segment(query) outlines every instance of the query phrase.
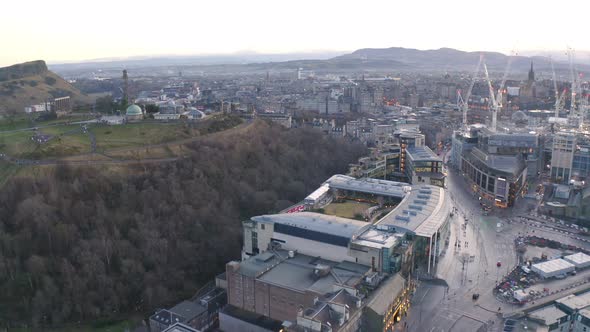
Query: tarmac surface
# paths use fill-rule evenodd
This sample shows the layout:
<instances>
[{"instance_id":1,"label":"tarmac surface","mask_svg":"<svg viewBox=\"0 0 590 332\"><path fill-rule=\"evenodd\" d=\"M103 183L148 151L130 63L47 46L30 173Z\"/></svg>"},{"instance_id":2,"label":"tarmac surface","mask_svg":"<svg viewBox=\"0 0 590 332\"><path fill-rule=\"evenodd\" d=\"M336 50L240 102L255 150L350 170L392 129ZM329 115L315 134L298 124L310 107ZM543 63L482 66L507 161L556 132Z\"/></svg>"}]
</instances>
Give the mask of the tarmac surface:
<instances>
[{"instance_id":1,"label":"tarmac surface","mask_svg":"<svg viewBox=\"0 0 590 332\"><path fill-rule=\"evenodd\" d=\"M448 246L441 257L432 276L433 280L421 280L413 298L410 311L400 324L396 324L394 331L438 332L443 331L502 331L503 316L517 313L534 304L523 306L505 303L497 300L493 293L494 288L502 278L518 265L518 258L514 245L515 237L525 234L554 239L580 246L588 245L586 241L575 239L580 236L574 233L568 234L562 230L541 226L531 226L529 221L517 221L517 216L530 216L529 210L537 205L534 200L519 198L514 208L499 210L492 209L489 216L484 216L479 199L458 171L449 169L447 177L447 188L454 205L459 210L451 220L451 229ZM578 277L550 282L553 289L560 289L572 283L578 283L588 278L589 274L585 273ZM472 299L473 294L480 294L477 300ZM561 291L555 298L566 296ZM552 301L554 296L547 296L546 301ZM569 288L572 292L578 288Z\"/></svg>"}]
</instances>

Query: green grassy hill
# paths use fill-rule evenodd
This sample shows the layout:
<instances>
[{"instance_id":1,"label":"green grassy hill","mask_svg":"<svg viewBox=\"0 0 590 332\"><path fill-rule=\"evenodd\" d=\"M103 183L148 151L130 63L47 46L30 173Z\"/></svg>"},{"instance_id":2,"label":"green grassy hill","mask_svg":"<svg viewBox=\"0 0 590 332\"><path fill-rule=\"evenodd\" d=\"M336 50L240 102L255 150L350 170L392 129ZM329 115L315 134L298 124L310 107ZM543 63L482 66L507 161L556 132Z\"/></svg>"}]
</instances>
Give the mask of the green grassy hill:
<instances>
[{"instance_id":1,"label":"green grassy hill","mask_svg":"<svg viewBox=\"0 0 590 332\"><path fill-rule=\"evenodd\" d=\"M84 94L56 74L48 70L44 61L39 60L2 68L0 68L0 114L7 113L20 113L24 112L24 107L33 104L38 104L57 97L68 96L72 98L74 105L92 103L92 98Z\"/></svg>"}]
</instances>

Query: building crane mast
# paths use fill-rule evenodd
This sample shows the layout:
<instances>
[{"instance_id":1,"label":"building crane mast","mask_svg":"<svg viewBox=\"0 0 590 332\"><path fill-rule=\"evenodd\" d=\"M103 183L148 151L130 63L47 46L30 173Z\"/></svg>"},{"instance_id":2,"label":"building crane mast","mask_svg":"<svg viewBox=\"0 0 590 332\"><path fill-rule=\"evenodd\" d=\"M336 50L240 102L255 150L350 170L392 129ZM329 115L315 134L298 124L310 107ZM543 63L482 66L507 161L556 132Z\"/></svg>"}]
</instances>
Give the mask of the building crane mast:
<instances>
[{"instance_id":1,"label":"building crane mast","mask_svg":"<svg viewBox=\"0 0 590 332\"><path fill-rule=\"evenodd\" d=\"M496 112L497 101L496 100L494 90L490 80L488 71L486 63L484 62L483 67L484 65L484 72L489 91L491 102L491 106L493 114L492 115L492 122L491 127L490 129L495 132L496 130L495 126L496 128L495 118L494 116Z\"/></svg>"},{"instance_id":2,"label":"building crane mast","mask_svg":"<svg viewBox=\"0 0 590 332\"><path fill-rule=\"evenodd\" d=\"M507 64L503 74L502 80L500 86L496 92L495 92L490 79L488 70L484 60L484 71L486 80L488 84L489 91L491 100L492 116L491 128L490 129L494 132L496 132L497 126L497 113L501 110L503 97L504 88L511 65L512 61L512 56L509 56Z\"/></svg>"},{"instance_id":3,"label":"building crane mast","mask_svg":"<svg viewBox=\"0 0 590 332\"><path fill-rule=\"evenodd\" d=\"M567 53L569 61L570 69L571 91L571 100L570 115L576 116L580 128L582 128L586 111L587 111L587 99L582 95L582 91L579 74L575 65L575 50L572 48L568 48ZM578 96L583 96L578 102Z\"/></svg>"},{"instance_id":4,"label":"building crane mast","mask_svg":"<svg viewBox=\"0 0 590 332\"><path fill-rule=\"evenodd\" d=\"M555 99L555 115L553 115L557 118L559 117L560 107L561 102L557 84L556 75L554 67L554 63L551 57L550 61L551 60L552 77L554 89Z\"/></svg>"},{"instance_id":5,"label":"building crane mast","mask_svg":"<svg viewBox=\"0 0 590 332\"><path fill-rule=\"evenodd\" d=\"M464 100L459 93L458 97L459 105L459 109L463 111L463 117L462 121L463 129L467 131L467 113L469 106L468 107L470 97L477 77L479 73L481 65L483 61L483 54L480 54L480 57L472 78L472 80L466 94Z\"/></svg>"}]
</instances>

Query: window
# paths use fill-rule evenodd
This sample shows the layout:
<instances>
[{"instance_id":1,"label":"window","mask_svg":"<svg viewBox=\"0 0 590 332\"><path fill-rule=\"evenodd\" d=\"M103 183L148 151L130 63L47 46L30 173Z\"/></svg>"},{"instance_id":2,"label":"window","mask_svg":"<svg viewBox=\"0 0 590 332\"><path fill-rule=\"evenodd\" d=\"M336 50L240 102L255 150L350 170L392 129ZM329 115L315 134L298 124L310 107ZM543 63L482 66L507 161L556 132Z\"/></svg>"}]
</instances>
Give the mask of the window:
<instances>
[{"instance_id":1,"label":"window","mask_svg":"<svg viewBox=\"0 0 590 332\"><path fill-rule=\"evenodd\" d=\"M258 243L257 232L252 232L251 236L252 242L252 247L254 252L256 252L258 249Z\"/></svg>"},{"instance_id":2,"label":"window","mask_svg":"<svg viewBox=\"0 0 590 332\"><path fill-rule=\"evenodd\" d=\"M259 227L263 230L265 230L265 224L261 224L260 226L262 227Z\"/></svg>"}]
</instances>

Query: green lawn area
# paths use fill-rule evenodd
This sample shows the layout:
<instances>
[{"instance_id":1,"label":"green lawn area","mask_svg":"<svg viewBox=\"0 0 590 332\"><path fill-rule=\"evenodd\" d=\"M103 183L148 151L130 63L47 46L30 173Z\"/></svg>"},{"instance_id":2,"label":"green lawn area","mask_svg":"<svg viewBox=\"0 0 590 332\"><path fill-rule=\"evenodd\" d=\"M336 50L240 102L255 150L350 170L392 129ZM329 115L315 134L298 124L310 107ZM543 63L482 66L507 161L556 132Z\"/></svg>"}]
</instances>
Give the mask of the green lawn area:
<instances>
[{"instance_id":1,"label":"green lawn area","mask_svg":"<svg viewBox=\"0 0 590 332\"><path fill-rule=\"evenodd\" d=\"M0 152L5 153L10 156L37 159L49 157L56 157L65 156L87 152L90 152L90 141L87 135L80 132L80 131L65 135L63 134L79 129L79 126L69 125L71 126L63 125L60 126L41 128L40 133L53 136L49 142L39 145L30 138L36 133L33 131L26 131L8 132L0 133Z\"/></svg>"},{"instance_id":2,"label":"green lawn area","mask_svg":"<svg viewBox=\"0 0 590 332\"><path fill-rule=\"evenodd\" d=\"M324 213L329 215L333 215L345 218L355 218L355 215L363 215L368 208L372 206L371 204L358 202L354 201L348 201L341 203L332 203L325 207L324 208Z\"/></svg>"},{"instance_id":3,"label":"green lawn area","mask_svg":"<svg viewBox=\"0 0 590 332\"><path fill-rule=\"evenodd\" d=\"M115 148L129 147L163 143L167 142L192 137L189 133L184 132L181 124L133 123L125 125L117 126L97 126L90 129L96 135L97 147L98 150L107 150Z\"/></svg>"},{"instance_id":4,"label":"green lawn area","mask_svg":"<svg viewBox=\"0 0 590 332\"><path fill-rule=\"evenodd\" d=\"M0 116L0 131L12 130L30 127L30 123L29 118L25 115L24 114L11 118L12 119L5 118L1 118Z\"/></svg>"},{"instance_id":5,"label":"green lawn area","mask_svg":"<svg viewBox=\"0 0 590 332\"><path fill-rule=\"evenodd\" d=\"M34 151L37 145L31 140L33 133L32 131L19 131L17 132L0 133L0 152L5 153L11 156L20 155L24 153L28 153Z\"/></svg>"},{"instance_id":6,"label":"green lawn area","mask_svg":"<svg viewBox=\"0 0 590 332\"><path fill-rule=\"evenodd\" d=\"M30 139L36 133L32 130L0 133L0 152L5 153L10 156L37 159L71 156L91 152L91 143L89 135L82 132L80 125L63 125L39 128L40 133L53 136L48 142L39 145ZM104 151L117 148L135 147L163 143L191 137L191 132L184 129L182 124L133 123L119 126L88 125L89 129L96 136L97 151Z\"/></svg>"},{"instance_id":7,"label":"green lawn area","mask_svg":"<svg viewBox=\"0 0 590 332\"><path fill-rule=\"evenodd\" d=\"M35 159L39 159L70 156L85 153L91 153L90 140L86 134L78 133L74 134L62 135L57 135L48 142L40 145L33 151L23 156L25 157Z\"/></svg>"},{"instance_id":8,"label":"green lawn area","mask_svg":"<svg viewBox=\"0 0 590 332\"><path fill-rule=\"evenodd\" d=\"M10 119L6 118L0 118L0 131L5 131L28 128L32 127L29 115L23 114L17 116ZM89 116L77 115L74 116L65 117L52 120L44 121L35 121L34 126L40 127L49 125L58 124L66 124L69 122L74 122L86 120L93 118ZM36 117L39 115L32 115L32 117Z\"/></svg>"}]
</instances>

